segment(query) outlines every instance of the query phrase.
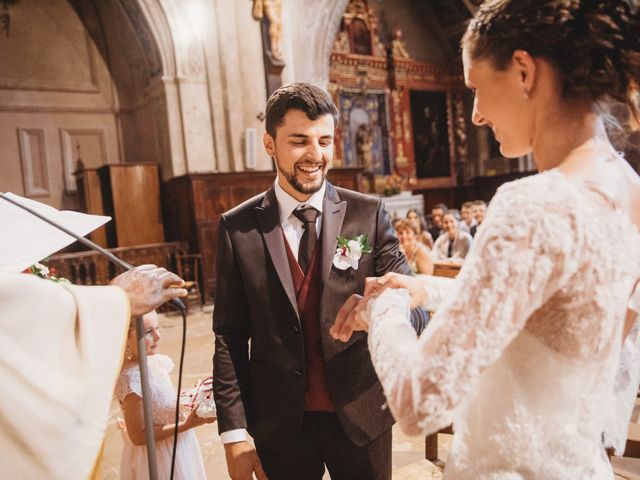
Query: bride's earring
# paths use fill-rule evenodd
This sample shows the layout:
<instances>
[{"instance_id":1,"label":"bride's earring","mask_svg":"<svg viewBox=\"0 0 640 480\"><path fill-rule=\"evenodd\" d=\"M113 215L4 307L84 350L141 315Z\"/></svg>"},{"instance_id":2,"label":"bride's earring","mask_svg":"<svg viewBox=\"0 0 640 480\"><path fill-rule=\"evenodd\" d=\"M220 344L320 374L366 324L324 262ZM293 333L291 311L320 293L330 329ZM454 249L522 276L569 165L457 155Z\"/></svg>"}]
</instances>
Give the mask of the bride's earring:
<instances>
[{"instance_id":1,"label":"bride's earring","mask_svg":"<svg viewBox=\"0 0 640 480\"><path fill-rule=\"evenodd\" d=\"M127 344L125 351L125 355L126 359L130 360L133 358L133 354L129 346Z\"/></svg>"},{"instance_id":2,"label":"bride's earring","mask_svg":"<svg viewBox=\"0 0 640 480\"><path fill-rule=\"evenodd\" d=\"M530 99L529 92L527 90L523 90L523 97L528 100Z\"/></svg>"}]
</instances>

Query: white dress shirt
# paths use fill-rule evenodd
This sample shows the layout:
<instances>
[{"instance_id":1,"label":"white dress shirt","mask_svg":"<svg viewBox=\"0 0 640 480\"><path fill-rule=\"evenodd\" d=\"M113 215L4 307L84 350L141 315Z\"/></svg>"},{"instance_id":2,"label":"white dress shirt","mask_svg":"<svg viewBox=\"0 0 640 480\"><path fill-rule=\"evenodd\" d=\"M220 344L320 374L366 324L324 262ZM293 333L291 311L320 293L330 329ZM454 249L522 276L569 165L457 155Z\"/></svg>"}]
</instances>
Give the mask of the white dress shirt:
<instances>
[{"instance_id":1,"label":"white dress shirt","mask_svg":"<svg viewBox=\"0 0 640 480\"><path fill-rule=\"evenodd\" d=\"M293 211L307 206L311 206L320 212L316 220L316 230L319 238L321 231L322 219L323 201L327 184L323 182L322 187L304 202L300 202L291 196L281 187L276 178L275 187L275 193L278 203L280 218L280 222L286 238L293 253L297 260L299 247L302 235L304 234L303 224L298 218L293 215Z\"/></svg>"},{"instance_id":2,"label":"white dress shirt","mask_svg":"<svg viewBox=\"0 0 640 480\"><path fill-rule=\"evenodd\" d=\"M300 202L287 193L279 184L277 178L274 185L275 194L278 204L280 222L287 241L297 261L298 255L298 251L301 239L304 232L303 228L303 224L298 218L293 215L294 210L307 206L311 206L320 212L316 220L316 230L319 236L321 231L323 204L327 184L323 182L322 187L304 202ZM247 433L246 429L235 429L221 433L221 440L223 444L245 441L247 438Z\"/></svg>"}]
</instances>

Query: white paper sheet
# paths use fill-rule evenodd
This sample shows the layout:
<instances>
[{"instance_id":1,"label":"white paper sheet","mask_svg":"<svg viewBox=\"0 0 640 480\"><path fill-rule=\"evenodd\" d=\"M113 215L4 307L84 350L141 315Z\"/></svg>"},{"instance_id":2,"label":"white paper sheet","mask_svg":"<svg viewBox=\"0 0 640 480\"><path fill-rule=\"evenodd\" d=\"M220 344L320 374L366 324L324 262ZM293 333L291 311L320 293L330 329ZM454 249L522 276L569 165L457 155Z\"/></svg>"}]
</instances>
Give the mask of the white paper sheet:
<instances>
[{"instance_id":1,"label":"white paper sheet","mask_svg":"<svg viewBox=\"0 0 640 480\"><path fill-rule=\"evenodd\" d=\"M75 241L75 239L37 217L0 197L0 272L20 272L51 255ZM60 211L45 204L10 193L4 194L11 199L27 206L60 225L81 236L85 236L111 219L107 216L90 215L72 211Z\"/></svg>"}]
</instances>

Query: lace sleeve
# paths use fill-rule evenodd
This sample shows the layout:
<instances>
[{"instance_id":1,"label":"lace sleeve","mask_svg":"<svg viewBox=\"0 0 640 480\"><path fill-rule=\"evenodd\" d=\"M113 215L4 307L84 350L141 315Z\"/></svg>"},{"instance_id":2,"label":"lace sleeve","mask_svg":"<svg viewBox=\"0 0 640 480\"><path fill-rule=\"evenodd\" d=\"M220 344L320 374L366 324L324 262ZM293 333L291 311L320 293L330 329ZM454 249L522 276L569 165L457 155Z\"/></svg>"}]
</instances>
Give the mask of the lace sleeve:
<instances>
[{"instance_id":1,"label":"lace sleeve","mask_svg":"<svg viewBox=\"0 0 640 480\"><path fill-rule=\"evenodd\" d=\"M571 253L582 248L582 227L576 216L576 201L566 189L546 188L539 179L541 175L503 186L492 200L487 216L461 271L420 339L416 339L406 320L405 300L392 293L378 297L370 308L369 346L374 366L383 386L391 411L407 433L433 432L450 424L453 411L483 371L497 360L502 352L522 329L530 315L558 290L578 268L577 256Z\"/></svg>"},{"instance_id":2,"label":"lace sleeve","mask_svg":"<svg viewBox=\"0 0 640 480\"><path fill-rule=\"evenodd\" d=\"M120 402L122 402L126 396L132 393L142 397L142 392L139 367L136 364L123 370L120 375L117 382L115 392L116 399Z\"/></svg>"},{"instance_id":3,"label":"lace sleeve","mask_svg":"<svg viewBox=\"0 0 640 480\"><path fill-rule=\"evenodd\" d=\"M431 275L415 275L423 282L427 295L428 293L426 303L422 307L428 311L435 312L452 290L454 285L455 280L453 278L433 276Z\"/></svg>"}]
</instances>

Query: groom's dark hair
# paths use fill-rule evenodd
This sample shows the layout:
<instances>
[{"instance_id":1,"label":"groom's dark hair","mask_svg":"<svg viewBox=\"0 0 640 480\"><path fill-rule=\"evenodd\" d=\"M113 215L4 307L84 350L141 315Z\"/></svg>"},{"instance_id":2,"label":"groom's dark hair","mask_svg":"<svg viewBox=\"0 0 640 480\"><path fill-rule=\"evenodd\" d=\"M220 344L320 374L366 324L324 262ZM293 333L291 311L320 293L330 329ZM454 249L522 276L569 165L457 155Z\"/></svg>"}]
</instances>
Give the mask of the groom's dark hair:
<instances>
[{"instance_id":1,"label":"groom's dark hair","mask_svg":"<svg viewBox=\"0 0 640 480\"><path fill-rule=\"evenodd\" d=\"M333 101L327 92L316 86L306 83L299 82L285 85L276 90L268 99L266 109L266 130L275 140L277 128L281 126L284 122L284 117L289 110L296 109L304 112L310 120L314 120L323 115L327 114L332 115L334 122L334 128L338 124L338 111Z\"/></svg>"}]
</instances>

